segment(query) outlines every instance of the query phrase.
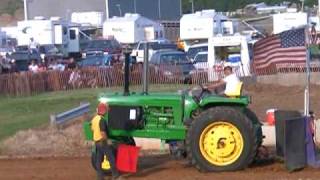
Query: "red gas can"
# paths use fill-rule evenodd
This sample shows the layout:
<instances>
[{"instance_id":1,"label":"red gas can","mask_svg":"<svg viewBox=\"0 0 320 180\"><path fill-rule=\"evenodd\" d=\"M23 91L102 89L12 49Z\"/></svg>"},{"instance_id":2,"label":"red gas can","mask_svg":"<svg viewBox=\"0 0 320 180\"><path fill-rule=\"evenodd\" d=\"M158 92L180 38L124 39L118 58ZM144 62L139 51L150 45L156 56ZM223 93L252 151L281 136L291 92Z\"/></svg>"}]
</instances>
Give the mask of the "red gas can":
<instances>
[{"instance_id":1,"label":"red gas can","mask_svg":"<svg viewBox=\"0 0 320 180\"><path fill-rule=\"evenodd\" d=\"M130 145L120 144L118 147L117 153L116 164L118 170L122 172L135 173L137 170L137 165L140 147L132 146Z\"/></svg>"},{"instance_id":2,"label":"red gas can","mask_svg":"<svg viewBox=\"0 0 320 180\"><path fill-rule=\"evenodd\" d=\"M270 109L266 111L266 122L269 123L267 124L272 126L275 125L275 113L276 109Z\"/></svg>"}]
</instances>

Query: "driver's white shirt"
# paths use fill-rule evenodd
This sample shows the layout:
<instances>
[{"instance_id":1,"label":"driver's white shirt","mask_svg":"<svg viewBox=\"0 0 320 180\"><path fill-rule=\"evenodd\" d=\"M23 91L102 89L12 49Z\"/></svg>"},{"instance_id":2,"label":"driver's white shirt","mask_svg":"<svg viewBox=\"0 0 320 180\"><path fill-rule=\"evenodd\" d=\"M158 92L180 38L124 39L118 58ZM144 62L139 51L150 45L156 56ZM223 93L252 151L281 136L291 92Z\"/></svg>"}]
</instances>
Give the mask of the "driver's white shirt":
<instances>
[{"instance_id":1,"label":"driver's white shirt","mask_svg":"<svg viewBox=\"0 0 320 180\"><path fill-rule=\"evenodd\" d=\"M34 41L30 41L29 44L29 48L32 49L37 49L38 45L38 43Z\"/></svg>"},{"instance_id":2,"label":"driver's white shirt","mask_svg":"<svg viewBox=\"0 0 320 180\"><path fill-rule=\"evenodd\" d=\"M240 82L239 78L236 76L237 75L233 73L229 75L224 78L223 81L226 83L226 87L224 93L227 94L231 94L237 90L237 86Z\"/></svg>"}]
</instances>

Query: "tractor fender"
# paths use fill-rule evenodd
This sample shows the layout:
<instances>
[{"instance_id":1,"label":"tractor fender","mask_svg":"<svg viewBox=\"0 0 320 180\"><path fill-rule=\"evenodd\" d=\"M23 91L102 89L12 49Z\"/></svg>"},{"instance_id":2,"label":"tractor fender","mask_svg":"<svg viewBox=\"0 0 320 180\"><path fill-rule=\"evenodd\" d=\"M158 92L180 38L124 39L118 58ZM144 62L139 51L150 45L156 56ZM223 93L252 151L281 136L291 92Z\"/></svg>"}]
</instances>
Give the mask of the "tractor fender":
<instances>
[{"instance_id":1,"label":"tractor fender","mask_svg":"<svg viewBox=\"0 0 320 180\"><path fill-rule=\"evenodd\" d=\"M206 97L201 100L199 104L200 107L204 109L206 109L210 107L217 106L238 106L245 107L249 104L249 100L247 97L233 98L218 96L209 96L211 97Z\"/></svg>"}]
</instances>

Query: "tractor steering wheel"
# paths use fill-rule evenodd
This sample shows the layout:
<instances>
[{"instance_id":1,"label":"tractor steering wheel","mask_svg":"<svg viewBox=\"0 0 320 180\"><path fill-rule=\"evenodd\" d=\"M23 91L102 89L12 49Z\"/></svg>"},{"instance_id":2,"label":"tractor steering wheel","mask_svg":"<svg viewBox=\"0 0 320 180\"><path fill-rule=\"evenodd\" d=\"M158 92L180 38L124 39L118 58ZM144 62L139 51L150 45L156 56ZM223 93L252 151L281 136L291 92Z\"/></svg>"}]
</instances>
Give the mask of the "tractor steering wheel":
<instances>
[{"instance_id":1,"label":"tractor steering wheel","mask_svg":"<svg viewBox=\"0 0 320 180\"><path fill-rule=\"evenodd\" d=\"M202 92L210 92L208 88L209 87L206 87L201 84L199 84L200 88L201 88Z\"/></svg>"}]
</instances>

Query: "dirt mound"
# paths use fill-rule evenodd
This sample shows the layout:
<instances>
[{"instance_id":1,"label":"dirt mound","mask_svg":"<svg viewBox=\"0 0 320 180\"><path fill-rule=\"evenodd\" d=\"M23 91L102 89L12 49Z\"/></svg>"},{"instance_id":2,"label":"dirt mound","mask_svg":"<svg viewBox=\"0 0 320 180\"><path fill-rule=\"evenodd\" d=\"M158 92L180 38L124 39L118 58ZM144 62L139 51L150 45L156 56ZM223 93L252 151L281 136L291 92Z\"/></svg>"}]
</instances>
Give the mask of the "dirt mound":
<instances>
[{"instance_id":1,"label":"dirt mound","mask_svg":"<svg viewBox=\"0 0 320 180\"><path fill-rule=\"evenodd\" d=\"M82 124L78 123L65 128L60 130L56 128L50 128L50 127L42 129L30 129L25 131L21 131L4 141L2 145L3 146L2 153L6 155L40 156L63 155L79 155L84 154L89 152L88 150L89 146L84 138L84 134L82 130Z\"/></svg>"}]
</instances>

